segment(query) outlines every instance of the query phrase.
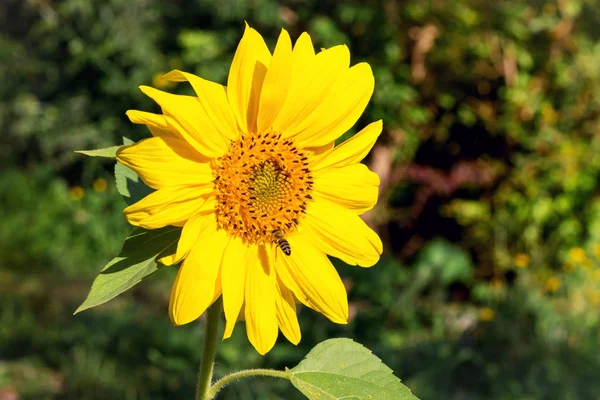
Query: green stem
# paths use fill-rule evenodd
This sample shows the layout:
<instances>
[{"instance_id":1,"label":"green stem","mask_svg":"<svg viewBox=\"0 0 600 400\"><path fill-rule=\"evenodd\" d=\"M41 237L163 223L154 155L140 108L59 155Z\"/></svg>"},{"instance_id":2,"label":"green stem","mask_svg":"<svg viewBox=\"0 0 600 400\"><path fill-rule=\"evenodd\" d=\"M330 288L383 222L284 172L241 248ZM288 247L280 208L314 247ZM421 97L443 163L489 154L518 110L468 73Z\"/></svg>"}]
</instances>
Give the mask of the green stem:
<instances>
[{"instance_id":1,"label":"green stem","mask_svg":"<svg viewBox=\"0 0 600 400\"><path fill-rule=\"evenodd\" d=\"M290 380L290 375L288 372L276 370L266 369L250 369L232 373L224 377L219 380L212 386L208 392L207 400L213 399L220 390L226 386L234 381L247 377L262 376L274 377L286 379Z\"/></svg>"},{"instance_id":2,"label":"green stem","mask_svg":"<svg viewBox=\"0 0 600 400\"><path fill-rule=\"evenodd\" d=\"M215 358L218 336L220 317L222 304L220 299L212 304L207 310L206 329L203 353L198 378L198 382L195 399L198 400L210 400L213 396L210 395L210 386L212 382L213 369Z\"/></svg>"}]
</instances>

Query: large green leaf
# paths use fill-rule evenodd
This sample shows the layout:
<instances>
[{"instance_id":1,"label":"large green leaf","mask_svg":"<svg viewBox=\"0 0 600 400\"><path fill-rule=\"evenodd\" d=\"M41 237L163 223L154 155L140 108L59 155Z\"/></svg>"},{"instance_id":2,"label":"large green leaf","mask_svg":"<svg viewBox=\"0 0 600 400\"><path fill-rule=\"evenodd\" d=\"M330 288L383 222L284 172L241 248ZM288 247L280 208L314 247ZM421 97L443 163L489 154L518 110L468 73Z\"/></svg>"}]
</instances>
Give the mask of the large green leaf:
<instances>
[{"instance_id":1,"label":"large green leaf","mask_svg":"<svg viewBox=\"0 0 600 400\"><path fill-rule=\"evenodd\" d=\"M103 304L132 287L161 268L162 264L158 263L157 259L174 253L182 228L169 226L164 228L153 230L145 230L137 227L126 240L119 255L108 263L96 278L85 301L79 306L75 313Z\"/></svg>"},{"instance_id":2,"label":"large green leaf","mask_svg":"<svg viewBox=\"0 0 600 400\"><path fill-rule=\"evenodd\" d=\"M77 150L74 152L78 153L93 157L98 157L115 158L116 156L117 150L122 146L110 146L112 147L90 150Z\"/></svg>"},{"instance_id":3,"label":"large green leaf","mask_svg":"<svg viewBox=\"0 0 600 400\"><path fill-rule=\"evenodd\" d=\"M134 171L121 163L117 162L115 166L115 177L117 190L123 197L126 203L130 205L140 200L144 197L153 192L153 189L147 186ZM124 145L135 143L129 139L124 137L123 139Z\"/></svg>"},{"instance_id":4,"label":"large green leaf","mask_svg":"<svg viewBox=\"0 0 600 400\"><path fill-rule=\"evenodd\" d=\"M391 369L381 362L379 358L372 354L370 350L350 339L343 338L326 340L313 348L302 362L290 371L292 384L310 399L331 400L344 399L367 400L418 400L408 388L401 383L400 379L394 376Z\"/></svg>"}]
</instances>

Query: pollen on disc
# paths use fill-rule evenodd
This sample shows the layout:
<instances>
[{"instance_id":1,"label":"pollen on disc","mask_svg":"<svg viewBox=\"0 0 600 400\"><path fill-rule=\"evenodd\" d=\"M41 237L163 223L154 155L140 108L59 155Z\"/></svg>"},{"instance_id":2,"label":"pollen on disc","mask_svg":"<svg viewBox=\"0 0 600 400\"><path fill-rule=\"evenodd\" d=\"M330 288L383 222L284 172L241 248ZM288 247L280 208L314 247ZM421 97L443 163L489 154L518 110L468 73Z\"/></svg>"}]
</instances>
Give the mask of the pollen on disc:
<instances>
[{"instance_id":1,"label":"pollen on disc","mask_svg":"<svg viewBox=\"0 0 600 400\"><path fill-rule=\"evenodd\" d=\"M305 153L297 149L291 140L282 139L280 134L274 133L245 135L240 139L231 143L227 154L213 161L212 166L216 177L215 184L217 191L217 206L216 213L218 225L232 235L240 237L248 243L267 243L272 241L272 231L279 230L285 236L295 230L306 209L307 202L312 200L311 194L313 181L308 164L308 159Z\"/></svg>"}]
</instances>

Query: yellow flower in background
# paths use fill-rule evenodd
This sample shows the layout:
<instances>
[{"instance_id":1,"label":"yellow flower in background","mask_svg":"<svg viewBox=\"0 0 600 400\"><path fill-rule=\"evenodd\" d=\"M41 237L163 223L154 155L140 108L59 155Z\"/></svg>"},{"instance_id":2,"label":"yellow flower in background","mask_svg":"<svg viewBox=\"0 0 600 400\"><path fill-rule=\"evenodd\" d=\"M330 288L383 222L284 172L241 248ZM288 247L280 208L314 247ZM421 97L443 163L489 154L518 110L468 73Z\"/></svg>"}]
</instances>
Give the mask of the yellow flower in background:
<instances>
[{"instance_id":1,"label":"yellow flower in background","mask_svg":"<svg viewBox=\"0 0 600 400\"><path fill-rule=\"evenodd\" d=\"M553 125L558 119L558 114L551 104L549 103L544 103L541 108L541 112L544 122L550 125Z\"/></svg>"},{"instance_id":2,"label":"yellow flower in background","mask_svg":"<svg viewBox=\"0 0 600 400\"><path fill-rule=\"evenodd\" d=\"M513 261L516 266L520 268L526 268L530 263L530 256L524 253L519 253L517 254L516 254Z\"/></svg>"},{"instance_id":3,"label":"yellow flower in background","mask_svg":"<svg viewBox=\"0 0 600 400\"><path fill-rule=\"evenodd\" d=\"M583 263L587 258L587 256L585 250L580 247L574 247L569 250L569 258L573 261L579 263Z\"/></svg>"},{"instance_id":4,"label":"yellow flower in background","mask_svg":"<svg viewBox=\"0 0 600 400\"><path fill-rule=\"evenodd\" d=\"M600 292L597 290L589 290L587 294L587 298L588 302L595 306L596 306L600 305Z\"/></svg>"},{"instance_id":5,"label":"yellow flower in background","mask_svg":"<svg viewBox=\"0 0 600 400\"><path fill-rule=\"evenodd\" d=\"M333 322L345 324L348 318L347 295L342 281L326 255L336 257L349 264L370 267L378 261L382 250L381 239L358 217L377 202L379 177L360 162L368 153L382 130L382 121L372 123L350 139L335 147L333 142L354 125L364 110L373 92L374 80L370 66L362 62L350 68L350 55L347 46L336 46L315 54L309 34L303 33L293 47L288 33L283 29L272 55L258 32L247 26L234 57L226 87L177 70L164 75L164 80L190 83L197 96L172 95L143 85L140 89L162 107L163 115L132 110L127 113L132 122L147 125L154 137L120 149L116 158L137 172L146 184L157 190L124 210L130 224L150 229L171 225L183 227L176 253L160 260L167 265L183 261L173 286L169 308L171 320L178 326L195 320L222 295L226 324L224 338L230 337L237 319L245 319L248 338L260 354L264 354L272 348L280 331L295 345L301 336L295 308L296 300L323 314Z\"/></svg>"},{"instance_id":6,"label":"yellow flower in background","mask_svg":"<svg viewBox=\"0 0 600 400\"><path fill-rule=\"evenodd\" d=\"M77 201L81 200L85 195L85 193L84 189L80 186L73 186L69 191L69 196L72 200Z\"/></svg>"},{"instance_id":7,"label":"yellow flower in background","mask_svg":"<svg viewBox=\"0 0 600 400\"><path fill-rule=\"evenodd\" d=\"M560 280L556 277L551 277L545 281L545 287L546 291L551 293L555 292L560 288L561 284Z\"/></svg>"},{"instance_id":8,"label":"yellow flower in background","mask_svg":"<svg viewBox=\"0 0 600 400\"><path fill-rule=\"evenodd\" d=\"M485 307L479 310L479 319L482 321L488 322L494 320L496 315L495 310L492 309L488 307Z\"/></svg>"},{"instance_id":9,"label":"yellow flower in background","mask_svg":"<svg viewBox=\"0 0 600 400\"><path fill-rule=\"evenodd\" d=\"M106 180L102 178L96 178L93 183L93 187L94 191L98 192L102 192L106 191L108 185Z\"/></svg>"},{"instance_id":10,"label":"yellow flower in background","mask_svg":"<svg viewBox=\"0 0 600 400\"><path fill-rule=\"evenodd\" d=\"M596 244L593 249L594 255L596 259L600 260L600 244Z\"/></svg>"}]
</instances>

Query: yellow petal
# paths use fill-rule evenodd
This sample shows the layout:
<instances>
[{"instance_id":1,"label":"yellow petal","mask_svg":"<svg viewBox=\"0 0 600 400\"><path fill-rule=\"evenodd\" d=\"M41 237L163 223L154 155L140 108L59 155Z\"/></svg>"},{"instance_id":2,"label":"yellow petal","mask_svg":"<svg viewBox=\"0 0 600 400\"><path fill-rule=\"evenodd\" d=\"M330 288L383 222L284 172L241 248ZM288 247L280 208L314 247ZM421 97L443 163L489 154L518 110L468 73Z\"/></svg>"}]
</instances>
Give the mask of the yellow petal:
<instances>
[{"instance_id":1,"label":"yellow petal","mask_svg":"<svg viewBox=\"0 0 600 400\"><path fill-rule=\"evenodd\" d=\"M226 248L222 262L222 276L223 306L226 320L226 324L223 339L229 338L232 333L244 301L248 246L238 237L231 237ZM256 256L256 249L254 249L254 256Z\"/></svg>"},{"instance_id":2,"label":"yellow petal","mask_svg":"<svg viewBox=\"0 0 600 400\"><path fill-rule=\"evenodd\" d=\"M259 246L259 251L248 258L246 280L245 303L245 311L246 329L249 340L258 352L263 355L267 353L275 344L279 332L276 311L275 296L276 298L275 287L270 276L271 272L271 266L265 251L264 246Z\"/></svg>"},{"instance_id":3,"label":"yellow petal","mask_svg":"<svg viewBox=\"0 0 600 400\"><path fill-rule=\"evenodd\" d=\"M280 329L286 338L292 343L296 345L300 342L301 337L301 333L296 312L296 303L292 292L278 278L276 288L277 288L276 303L278 324Z\"/></svg>"},{"instance_id":4,"label":"yellow petal","mask_svg":"<svg viewBox=\"0 0 600 400\"><path fill-rule=\"evenodd\" d=\"M222 133L215 128L211 121L211 117L208 116L197 97L171 94L146 86L140 86L141 91L161 106L163 113L172 119L168 120L184 139L201 154L208 157L218 157L224 154L227 150L228 143Z\"/></svg>"},{"instance_id":5,"label":"yellow petal","mask_svg":"<svg viewBox=\"0 0 600 400\"><path fill-rule=\"evenodd\" d=\"M166 266L171 266L177 263L182 260L180 260L176 259L176 254L174 253L167 255L160 258L158 260L160 263Z\"/></svg>"},{"instance_id":6,"label":"yellow petal","mask_svg":"<svg viewBox=\"0 0 600 400\"><path fill-rule=\"evenodd\" d=\"M127 219L131 225L138 226L148 229L155 229L170 225L177 225L182 222L186 221L196 214L205 201L207 195L213 192L214 188L212 185L185 187L173 187L160 189L148 195L139 201L125 208L124 212Z\"/></svg>"},{"instance_id":7,"label":"yellow petal","mask_svg":"<svg viewBox=\"0 0 600 400\"><path fill-rule=\"evenodd\" d=\"M187 256L179 270L171 292L169 310L170 318L175 325L183 325L196 319L216 300L221 293L220 266L224 248L227 242L227 236L224 230L218 230L214 215L206 215L198 242Z\"/></svg>"},{"instance_id":8,"label":"yellow petal","mask_svg":"<svg viewBox=\"0 0 600 400\"><path fill-rule=\"evenodd\" d=\"M290 36L285 29L282 29L269 67L265 77L260 95L260 102L257 123L259 132L263 132L268 130L281 109L287 96L292 74L292 48Z\"/></svg>"},{"instance_id":9,"label":"yellow petal","mask_svg":"<svg viewBox=\"0 0 600 400\"><path fill-rule=\"evenodd\" d=\"M334 148L335 144L335 142L331 142L327 144L322 146L316 147L310 147L304 148L304 150L310 152L309 155L309 163L314 163L315 158L316 159L320 159L322 155L328 152Z\"/></svg>"},{"instance_id":10,"label":"yellow petal","mask_svg":"<svg viewBox=\"0 0 600 400\"><path fill-rule=\"evenodd\" d=\"M306 120L307 127L294 136L295 143L300 147L314 147L324 145L336 139L353 126L363 112L371 97L374 87L374 78L370 66L366 63L359 63L346 71L333 85L328 95Z\"/></svg>"},{"instance_id":11,"label":"yellow petal","mask_svg":"<svg viewBox=\"0 0 600 400\"><path fill-rule=\"evenodd\" d=\"M177 70L174 70L161 77L166 80L178 82L188 81L192 86L197 95L204 112L202 118L206 118L206 122L211 124L213 128L221 133L221 135L231 140L236 140L239 136L237 124L235 117L228 102L227 97L226 87L222 85L206 80L192 74Z\"/></svg>"},{"instance_id":12,"label":"yellow petal","mask_svg":"<svg viewBox=\"0 0 600 400\"><path fill-rule=\"evenodd\" d=\"M314 201L310 203L306 211L306 217L298 228L309 237L311 242L322 251L342 260L351 265L358 265L364 267L370 267L377 262L382 251L382 243L379 237L371 228L367 226L361 218L350 210L321 198L315 194Z\"/></svg>"},{"instance_id":13,"label":"yellow petal","mask_svg":"<svg viewBox=\"0 0 600 400\"><path fill-rule=\"evenodd\" d=\"M382 121L380 120L368 125L352 137L334 148L326 152L318 154L311 158L311 169L314 171L330 167L341 167L357 163L364 159L374 145L382 130Z\"/></svg>"},{"instance_id":14,"label":"yellow petal","mask_svg":"<svg viewBox=\"0 0 600 400\"><path fill-rule=\"evenodd\" d=\"M366 165L358 163L339 168L327 168L313 172L314 183L313 190L323 198L352 210L357 214L361 214L371 209L377 203L380 180L378 175L368 169Z\"/></svg>"},{"instance_id":15,"label":"yellow petal","mask_svg":"<svg viewBox=\"0 0 600 400\"><path fill-rule=\"evenodd\" d=\"M281 250L277 244L273 244L270 249L266 247L271 260L271 264L275 266L276 273L278 282L282 283L286 287L294 294L296 299L306 306L313 309L317 310L316 306L312 304L310 299L300 287L292 275L290 270L286 267L284 261L281 260L281 257L288 257Z\"/></svg>"},{"instance_id":16,"label":"yellow petal","mask_svg":"<svg viewBox=\"0 0 600 400\"><path fill-rule=\"evenodd\" d=\"M291 247L291 256L286 256L279 251L276 261L277 274L285 285L295 294L298 299L302 299L305 304L321 313L335 323L343 324L347 323L348 315L348 306L346 290L339 275L325 254L311 243L305 235L298 231L287 237Z\"/></svg>"},{"instance_id":17,"label":"yellow petal","mask_svg":"<svg viewBox=\"0 0 600 400\"><path fill-rule=\"evenodd\" d=\"M182 260L180 260L176 259L176 248L173 248L173 246L170 246L158 255L161 257L157 259L160 263L166 266L171 266L177 263ZM169 232L173 232L176 228L171 228L173 229L169 229ZM176 245L178 243L171 243Z\"/></svg>"},{"instance_id":18,"label":"yellow petal","mask_svg":"<svg viewBox=\"0 0 600 400\"><path fill-rule=\"evenodd\" d=\"M321 104L331 90L334 84L348 69L350 61L350 56L348 48L342 45L333 47L320 53L315 56L309 36L304 34L298 39L293 51L293 63L292 78L287 98L281 110L273 123L273 131L281 132L284 137L291 137L306 129L314 120L306 120Z\"/></svg>"},{"instance_id":19,"label":"yellow petal","mask_svg":"<svg viewBox=\"0 0 600 400\"><path fill-rule=\"evenodd\" d=\"M185 223L182 230L175 254L172 259L172 264L179 262L187 256L197 242L200 234L203 228L203 224L209 221L204 215L215 211L214 210L206 209L202 210L203 207L187 221ZM206 201L203 206L207 206Z\"/></svg>"},{"instance_id":20,"label":"yellow petal","mask_svg":"<svg viewBox=\"0 0 600 400\"><path fill-rule=\"evenodd\" d=\"M126 113L132 123L139 124L145 124L151 132L153 136L166 136L181 139L181 135L171 126L167 122L166 117L162 114L157 114L135 110L128 110Z\"/></svg>"},{"instance_id":21,"label":"yellow petal","mask_svg":"<svg viewBox=\"0 0 600 400\"><path fill-rule=\"evenodd\" d=\"M229 103L237 119L239 125L243 132L256 132L256 123L261 89L271 60L271 55L261 35L255 30L246 25L245 31L234 56L228 78L227 89L227 94Z\"/></svg>"},{"instance_id":22,"label":"yellow petal","mask_svg":"<svg viewBox=\"0 0 600 400\"><path fill-rule=\"evenodd\" d=\"M198 153L183 140L167 137L156 137L143 140L133 145L122 146L117 153L117 160L135 171L148 186L157 189L174 186L199 185L210 183L214 179L208 159Z\"/></svg>"},{"instance_id":23,"label":"yellow petal","mask_svg":"<svg viewBox=\"0 0 600 400\"><path fill-rule=\"evenodd\" d=\"M307 32L303 32L297 40L294 46L293 50L294 64L307 65L311 62L315 55L315 53L310 36Z\"/></svg>"}]
</instances>

